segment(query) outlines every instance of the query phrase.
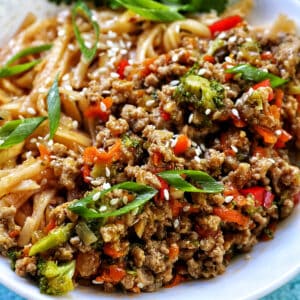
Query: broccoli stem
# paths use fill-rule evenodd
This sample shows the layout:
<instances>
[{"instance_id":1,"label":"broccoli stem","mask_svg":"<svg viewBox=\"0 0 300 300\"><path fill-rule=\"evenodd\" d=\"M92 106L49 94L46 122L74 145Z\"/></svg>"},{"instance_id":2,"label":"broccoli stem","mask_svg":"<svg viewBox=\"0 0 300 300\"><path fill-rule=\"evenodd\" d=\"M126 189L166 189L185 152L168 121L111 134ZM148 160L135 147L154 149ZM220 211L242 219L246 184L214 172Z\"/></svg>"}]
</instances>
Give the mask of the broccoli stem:
<instances>
[{"instance_id":1,"label":"broccoli stem","mask_svg":"<svg viewBox=\"0 0 300 300\"><path fill-rule=\"evenodd\" d=\"M46 236L34 244L31 248L29 252L29 256L33 256L39 253L42 253L50 249L56 248L57 247L64 243L69 239L73 226L72 224L68 224L57 228L52 231Z\"/></svg>"}]
</instances>

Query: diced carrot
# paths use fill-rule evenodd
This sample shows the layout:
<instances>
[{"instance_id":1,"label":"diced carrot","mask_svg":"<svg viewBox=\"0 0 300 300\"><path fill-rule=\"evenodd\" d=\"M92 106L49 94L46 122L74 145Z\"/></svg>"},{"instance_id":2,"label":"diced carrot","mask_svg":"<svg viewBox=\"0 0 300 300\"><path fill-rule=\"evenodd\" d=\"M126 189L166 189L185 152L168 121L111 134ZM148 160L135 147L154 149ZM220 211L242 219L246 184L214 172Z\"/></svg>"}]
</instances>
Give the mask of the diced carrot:
<instances>
[{"instance_id":1,"label":"diced carrot","mask_svg":"<svg viewBox=\"0 0 300 300\"><path fill-rule=\"evenodd\" d=\"M38 149L40 153L40 156L42 160L49 161L50 159L50 152L49 150L44 144L40 143L38 145Z\"/></svg>"},{"instance_id":2,"label":"diced carrot","mask_svg":"<svg viewBox=\"0 0 300 300\"><path fill-rule=\"evenodd\" d=\"M185 281L186 281L184 277L182 275L178 274L176 274L172 281L172 282L165 286L167 288L172 288L176 286Z\"/></svg>"},{"instance_id":3,"label":"diced carrot","mask_svg":"<svg viewBox=\"0 0 300 300\"><path fill-rule=\"evenodd\" d=\"M125 254L124 252L118 249L116 249L113 243L106 243L103 248L103 250L104 254L105 254L113 258L119 258L124 256Z\"/></svg>"},{"instance_id":4,"label":"diced carrot","mask_svg":"<svg viewBox=\"0 0 300 300\"><path fill-rule=\"evenodd\" d=\"M134 286L130 291L137 294L141 293L141 291L139 287L138 286Z\"/></svg>"},{"instance_id":5,"label":"diced carrot","mask_svg":"<svg viewBox=\"0 0 300 300\"><path fill-rule=\"evenodd\" d=\"M273 60L273 58L274 58L272 53L270 51L266 51L261 54L261 59L264 60Z\"/></svg>"},{"instance_id":6,"label":"diced carrot","mask_svg":"<svg viewBox=\"0 0 300 300\"><path fill-rule=\"evenodd\" d=\"M16 229L11 231L8 233L8 234L10 238L14 238L18 236L19 236L20 232L20 230Z\"/></svg>"},{"instance_id":7,"label":"diced carrot","mask_svg":"<svg viewBox=\"0 0 300 300\"><path fill-rule=\"evenodd\" d=\"M91 171L90 170L89 166L86 164L84 164L82 168L82 176L85 182L88 183L90 182L90 179L89 179Z\"/></svg>"},{"instance_id":8,"label":"diced carrot","mask_svg":"<svg viewBox=\"0 0 300 300\"><path fill-rule=\"evenodd\" d=\"M236 126L234 127L241 128L242 128L246 126L247 125L246 122L241 119L238 118L234 116L235 117L232 117L234 125Z\"/></svg>"},{"instance_id":9,"label":"diced carrot","mask_svg":"<svg viewBox=\"0 0 300 300\"><path fill-rule=\"evenodd\" d=\"M276 89L275 92L275 105L279 108L283 107L282 106L284 95L284 93L282 89Z\"/></svg>"},{"instance_id":10,"label":"diced carrot","mask_svg":"<svg viewBox=\"0 0 300 300\"><path fill-rule=\"evenodd\" d=\"M182 210L183 206L183 204L179 201L176 199L171 198L169 201L169 204L172 212L172 216L174 217L178 217L180 214Z\"/></svg>"},{"instance_id":11,"label":"diced carrot","mask_svg":"<svg viewBox=\"0 0 300 300\"><path fill-rule=\"evenodd\" d=\"M117 265L111 265L106 269L105 269L102 275L97 277L96 277L95 281L98 282L114 283L115 284L119 282L125 277L126 273L126 271L122 268Z\"/></svg>"},{"instance_id":12,"label":"diced carrot","mask_svg":"<svg viewBox=\"0 0 300 300\"><path fill-rule=\"evenodd\" d=\"M143 61L142 66L143 64L143 68L140 74L141 74L142 77L145 77L151 73L150 67L154 62L157 58L158 57L152 57L154 58L149 58Z\"/></svg>"},{"instance_id":13,"label":"diced carrot","mask_svg":"<svg viewBox=\"0 0 300 300\"><path fill-rule=\"evenodd\" d=\"M84 112L84 116L88 118L98 118L105 122L106 121L108 120L109 112L108 110L110 109L113 103L113 102L112 98L108 97L102 100L100 104L98 103L92 105Z\"/></svg>"},{"instance_id":14,"label":"diced carrot","mask_svg":"<svg viewBox=\"0 0 300 300\"><path fill-rule=\"evenodd\" d=\"M203 58L204 61L209 62L213 64L216 62L214 57L210 55L204 55Z\"/></svg>"},{"instance_id":15,"label":"diced carrot","mask_svg":"<svg viewBox=\"0 0 300 300\"><path fill-rule=\"evenodd\" d=\"M286 131L283 129L281 129L281 133L274 147L277 149L279 149L284 148L287 142L292 139L292 135L291 135Z\"/></svg>"},{"instance_id":16,"label":"diced carrot","mask_svg":"<svg viewBox=\"0 0 300 300\"><path fill-rule=\"evenodd\" d=\"M84 162L87 164L101 163L110 164L119 158L121 153L121 147L122 143L120 139L117 139L115 143L107 152L98 150L97 148L93 146L85 148L83 155Z\"/></svg>"},{"instance_id":17,"label":"diced carrot","mask_svg":"<svg viewBox=\"0 0 300 300\"><path fill-rule=\"evenodd\" d=\"M124 79L125 78L125 74L124 73L125 69L129 64L128 60L126 59L121 59L118 65L117 70L118 75L119 73L119 78L122 79Z\"/></svg>"},{"instance_id":18,"label":"diced carrot","mask_svg":"<svg viewBox=\"0 0 300 300\"><path fill-rule=\"evenodd\" d=\"M169 248L169 258L170 260L174 260L178 258L180 249L179 250L179 246L175 243L172 243Z\"/></svg>"},{"instance_id":19,"label":"diced carrot","mask_svg":"<svg viewBox=\"0 0 300 300\"><path fill-rule=\"evenodd\" d=\"M188 149L190 147L191 143L190 139L186 136L186 135L182 134L178 136L176 143L173 149L175 155L179 155L185 153Z\"/></svg>"},{"instance_id":20,"label":"diced carrot","mask_svg":"<svg viewBox=\"0 0 300 300\"><path fill-rule=\"evenodd\" d=\"M159 166L161 164L163 157L163 155L159 152L154 152L152 155L152 159L154 166Z\"/></svg>"},{"instance_id":21,"label":"diced carrot","mask_svg":"<svg viewBox=\"0 0 300 300\"><path fill-rule=\"evenodd\" d=\"M225 207L216 207L213 209L213 213L221 218L223 221L228 222L232 222L244 227L248 225L250 220L249 218L243 215L243 214L236 210L224 208Z\"/></svg>"},{"instance_id":22,"label":"diced carrot","mask_svg":"<svg viewBox=\"0 0 300 300\"><path fill-rule=\"evenodd\" d=\"M253 156L258 155L262 157L266 157L267 155L267 150L265 148L257 146L255 146L253 150L253 155L255 155Z\"/></svg>"},{"instance_id":23,"label":"diced carrot","mask_svg":"<svg viewBox=\"0 0 300 300\"><path fill-rule=\"evenodd\" d=\"M48 223L44 229L44 232L47 234L56 227L56 220L53 218L51 218Z\"/></svg>"},{"instance_id":24,"label":"diced carrot","mask_svg":"<svg viewBox=\"0 0 300 300\"><path fill-rule=\"evenodd\" d=\"M280 108L278 106L274 105L270 105L269 108L269 110L270 114L275 118L273 119L280 120Z\"/></svg>"},{"instance_id":25,"label":"diced carrot","mask_svg":"<svg viewBox=\"0 0 300 300\"><path fill-rule=\"evenodd\" d=\"M263 137L265 143L273 144L276 143L277 139L277 137L273 131L272 131L268 128L257 125L253 127L257 132L259 135Z\"/></svg>"}]
</instances>

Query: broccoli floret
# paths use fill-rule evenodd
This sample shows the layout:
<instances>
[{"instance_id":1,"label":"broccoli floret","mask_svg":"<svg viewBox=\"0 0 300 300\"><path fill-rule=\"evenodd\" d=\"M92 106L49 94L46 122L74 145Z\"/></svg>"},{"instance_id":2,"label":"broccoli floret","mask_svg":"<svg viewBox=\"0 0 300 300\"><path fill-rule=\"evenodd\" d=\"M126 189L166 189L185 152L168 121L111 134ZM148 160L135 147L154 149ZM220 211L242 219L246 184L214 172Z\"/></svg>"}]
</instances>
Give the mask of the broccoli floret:
<instances>
[{"instance_id":1,"label":"broccoli floret","mask_svg":"<svg viewBox=\"0 0 300 300\"><path fill-rule=\"evenodd\" d=\"M75 260L62 265L58 265L55 261L45 261L41 260L38 264L38 272L39 286L41 293L52 295L62 295L68 293L74 289L74 285L72 280L75 270Z\"/></svg>"},{"instance_id":2,"label":"broccoli floret","mask_svg":"<svg viewBox=\"0 0 300 300\"><path fill-rule=\"evenodd\" d=\"M179 103L183 103L192 104L195 109L204 110L208 109L215 110L223 106L224 93L224 89L222 85L216 81L210 81L207 79L198 75L197 75L190 72L181 78L181 83L177 88L174 94L175 100Z\"/></svg>"},{"instance_id":3,"label":"broccoli floret","mask_svg":"<svg viewBox=\"0 0 300 300\"><path fill-rule=\"evenodd\" d=\"M125 147L128 148L135 148L139 146L140 142L137 138L135 138L132 136L130 136L126 134L124 134L122 138L122 142Z\"/></svg>"},{"instance_id":4,"label":"broccoli floret","mask_svg":"<svg viewBox=\"0 0 300 300\"><path fill-rule=\"evenodd\" d=\"M50 249L51 249L55 248L68 241L69 237L70 237L73 226L72 224L68 224L59 227L51 231L49 234L38 241L32 246L29 252L29 256L31 256L35 255L39 253L42 253Z\"/></svg>"},{"instance_id":5,"label":"broccoli floret","mask_svg":"<svg viewBox=\"0 0 300 300\"><path fill-rule=\"evenodd\" d=\"M10 249L9 251L8 249L7 255L10 260L12 270L15 270L15 266L17 259L21 258L22 252L21 250L14 249Z\"/></svg>"}]
</instances>

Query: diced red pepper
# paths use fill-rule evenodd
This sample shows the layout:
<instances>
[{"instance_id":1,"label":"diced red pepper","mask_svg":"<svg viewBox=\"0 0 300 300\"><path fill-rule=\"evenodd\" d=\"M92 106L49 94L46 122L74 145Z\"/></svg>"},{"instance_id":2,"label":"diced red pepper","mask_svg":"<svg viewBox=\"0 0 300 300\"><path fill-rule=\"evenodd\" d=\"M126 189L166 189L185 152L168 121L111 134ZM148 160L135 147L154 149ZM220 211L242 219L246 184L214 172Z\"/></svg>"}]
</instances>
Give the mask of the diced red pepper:
<instances>
[{"instance_id":1,"label":"diced red pepper","mask_svg":"<svg viewBox=\"0 0 300 300\"><path fill-rule=\"evenodd\" d=\"M240 212L236 210L232 209L228 209L224 207L216 207L214 208L213 209L213 213L221 218L223 221L228 222L232 222L244 227L248 225L250 220L249 218L245 216Z\"/></svg>"},{"instance_id":2,"label":"diced red pepper","mask_svg":"<svg viewBox=\"0 0 300 300\"><path fill-rule=\"evenodd\" d=\"M161 107L160 112L160 114L163 120L168 121L171 119L171 116L168 112L164 111Z\"/></svg>"},{"instance_id":3,"label":"diced red pepper","mask_svg":"<svg viewBox=\"0 0 300 300\"><path fill-rule=\"evenodd\" d=\"M44 232L47 234L56 227L56 220L53 218L52 217L49 221L49 222L45 228L44 227Z\"/></svg>"},{"instance_id":4,"label":"diced red pepper","mask_svg":"<svg viewBox=\"0 0 300 300\"><path fill-rule=\"evenodd\" d=\"M164 202L165 198L165 191L166 189L168 193L169 191L169 186L167 182L165 180L158 176L158 180L160 181L161 187L159 190L159 192L155 197L155 202L158 204L162 204Z\"/></svg>"},{"instance_id":5,"label":"diced red pepper","mask_svg":"<svg viewBox=\"0 0 300 300\"><path fill-rule=\"evenodd\" d=\"M274 194L269 191L267 191L264 187L254 186L256 187L245 188L247 189L240 190L240 193L245 196L249 195L250 194L254 197L256 206L264 206L265 208L269 208L271 207L275 197Z\"/></svg>"},{"instance_id":6,"label":"diced red pepper","mask_svg":"<svg viewBox=\"0 0 300 300\"><path fill-rule=\"evenodd\" d=\"M20 232L20 230L16 229L11 231L8 233L8 234L10 238L17 238L15 237L19 236Z\"/></svg>"},{"instance_id":7,"label":"diced red pepper","mask_svg":"<svg viewBox=\"0 0 300 300\"><path fill-rule=\"evenodd\" d=\"M105 269L102 275L97 277L95 280L95 281L100 282L113 283L115 284L119 282L125 277L126 273L126 271L122 268L116 265L112 265Z\"/></svg>"},{"instance_id":8,"label":"diced red pepper","mask_svg":"<svg viewBox=\"0 0 300 300\"><path fill-rule=\"evenodd\" d=\"M262 126L256 125L255 124L254 128L257 132L257 133L263 137L265 143L271 144L275 144L278 138L277 137L273 131L268 128Z\"/></svg>"},{"instance_id":9,"label":"diced red pepper","mask_svg":"<svg viewBox=\"0 0 300 300\"><path fill-rule=\"evenodd\" d=\"M175 155L179 155L185 153L188 149L190 147L191 143L190 139L186 136L186 135L182 134L178 136L176 143L173 149Z\"/></svg>"},{"instance_id":10,"label":"diced red pepper","mask_svg":"<svg viewBox=\"0 0 300 300\"><path fill-rule=\"evenodd\" d=\"M287 142L292 139L292 135L291 135L283 129L281 129L281 133L274 147L277 149L280 149L285 147Z\"/></svg>"},{"instance_id":11,"label":"diced red pepper","mask_svg":"<svg viewBox=\"0 0 300 300\"><path fill-rule=\"evenodd\" d=\"M235 16L230 16L223 19L219 20L208 26L211 32L212 36L214 36L218 33L220 32L229 30L235 27L242 22L243 22L243 19L238 15L233 15Z\"/></svg>"},{"instance_id":12,"label":"diced red pepper","mask_svg":"<svg viewBox=\"0 0 300 300\"><path fill-rule=\"evenodd\" d=\"M129 64L128 60L126 59L121 59L118 65L117 70L118 75L119 73L119 78L122 79L124 79L125 78L125 74L124 73L125 69Z\"/></svg>"},{"instance_id":13,"label":"diced red pepper","mask_svg":"<svg viewBox=\"0 0 300 300\"><path fill-rule=\"evenodd\" d=\"M264 87L268 87L270 91L269 90L269 94L268 101L270 101L274 98L274 94L272 89L271 86L270 79L265 79L267 80L264 80L256 84L252 87L255 91L256 90L259 88Z\"/></svg>"},{"instance_id":14,"label":"diced red pepper","mask_svg":"<svg viewBox=\"0 0 300 300\"><path fill-rule=\"evenodd\" d=\"M214 57L210 55L204 55L203 58L204 61L209 62L213 64L216 62Z\"/></svg>"},{"instance_id":15,"label":"diced red pepper","mask_svg":"<svg viewBox=\"0 0 300 300\"><path fill-rule=\"evenodd\" d=\"M180 249L179 250L179 246L175 243L172 243L169 248L169 258L170 260L174 260L178 258Z\"/></svg>"},{"instance_id":16,"label":"diced red pepper","mask_svg":"<svg viewBox=\"0 0 300 300\"><path fill-rule=\"evenodd\" d=\"M276 89L275 92L275 105L279 108L283 107L282 106L284 95L284 93L282 89Z\"/></svg>"},{"instance_id":17,"label":"diced red pepper","mask_svg":"<svg viewBox=\"0 0 300 300\"><path fill-rule=\"evenodd\" d=\"M264 60L273 60L274 56L273 55L270 51L266 51L261 54L261 59Z\"/></svg>"},{"instance_id":18,"label":"diced red pepper","mask_svg":"<svg viewBox=\"0 0 300 300\"><path fill-rule=\"evenodd\" d=\"M90 183L90 178L89 180L90 174L91 172L89 167L88 164L84 164L82 168L82 176L84 180L84 182L89 183Z\"/></svg>"},{"instance_id":19,"label":"diced red pepper","mask_svg":"<svg viewBox=\"0 0 300 300\"><path fill-rule=\"evenodd\" d=\"M180 214L182 210L183 206L183 204L179 201L176 199L171 198L169 201L169 204L172 212L172 216L174 217L178 217Z\"/></svg>"},{"instance_id":20,"label":"diced red pepper","mask_svg":"<svg viewBox=\"0 0 300 300\"><path fill-rule=\"evenodd\" d=\"M112 98L108 97L102 100L100 104L98 103L92 105L84 112L84 116L88 118L98 118L105 122L108 120L109 112L108 110L110 109L113 103ZM105 107L103 110L102 105L106 106Z\"/></svg>"},{"instance_id":21,"label":"diced red pepper","mask_svg":"<svg viewBox=\"0 0 300 300\"><path fill-rule=\"evenodd\" d=\"M124 256L125 254L122 250L118 249L116 249L115 245L112 243L106 243L103 248L103 250L104 254L105 254L115 259L115 258L119 258Z\"/></svg>"}]
</instances>

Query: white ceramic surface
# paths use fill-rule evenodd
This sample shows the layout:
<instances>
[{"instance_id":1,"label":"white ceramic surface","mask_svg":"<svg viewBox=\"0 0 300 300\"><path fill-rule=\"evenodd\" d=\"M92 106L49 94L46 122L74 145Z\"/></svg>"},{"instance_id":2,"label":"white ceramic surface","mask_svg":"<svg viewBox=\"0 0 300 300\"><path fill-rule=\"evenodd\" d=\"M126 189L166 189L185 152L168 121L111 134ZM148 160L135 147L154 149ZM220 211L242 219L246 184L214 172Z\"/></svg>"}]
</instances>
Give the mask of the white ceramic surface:
<instances>
[{"instance_id":1,"label":"white ceramic surface","mask_svg":"<svg viewBox=\"0 0 300 300\"><path fill-rule=\"evenodd\" d=\"M264 296L285 283L300 272L300 244L299 240L300 224L300 206L298 206L291 217L281 224L273 241L258 244L251 253L251 258L247 261L244 255L235 260L228 268L225 274L214 279L210 280L197 281L183 284L171 289L162 289L155 293L135 295L115 295L104 294L94 289L78 288L67 296L58 298L71 300L86 299L92 300L101 299L105 300L114 299L163 300L167 299L182 300L190 299L217 300L253 300ZM0 0L0 43L6 42L9 36L18 26L27 12L32 10L40 15L51 14L57 9L53 6L44 4L45 0ZM300 0L256 0L257 4L253 13L249 18L252 24L270 24L281 11L299 21L300 11ZM37 288L30 282L17 276L11 271L7 260L0 258L0 282L26 298L32 300L48 300L54 298L40 294Z\"/></svg>"}]
</instances>

